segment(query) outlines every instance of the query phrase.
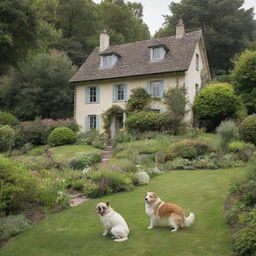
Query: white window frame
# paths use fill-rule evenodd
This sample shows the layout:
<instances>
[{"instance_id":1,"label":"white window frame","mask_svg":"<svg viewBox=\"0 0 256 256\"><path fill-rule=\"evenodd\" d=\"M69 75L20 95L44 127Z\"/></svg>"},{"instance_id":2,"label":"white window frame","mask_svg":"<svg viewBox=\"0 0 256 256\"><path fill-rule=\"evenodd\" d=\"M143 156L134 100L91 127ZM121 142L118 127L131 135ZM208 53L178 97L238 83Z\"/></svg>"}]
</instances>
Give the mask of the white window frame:
<instances>
[{"instance_id":1,"label":"white window frame","mask_svg":"<svg viewBox=\"0 0 256 256\"><path fill-rule=\"evenodd\" d=\"M165 51L164 47L151 47L150 50L150 60L153 61L159 61L163 59L164 59L166 53L166 49Z\"/></svg>"},{"instance_id":2,"label":"white window frame","mask_svg":"<svg viewBox=\"0 0 256 256\"><path fill-rule=\"evenodd\" d=\"M116 63L118 59L118 57L114 54L110 54L112 55L104 55L100 56L100 68L109 68L113 67Z\"/></svg>"}]
</instances>

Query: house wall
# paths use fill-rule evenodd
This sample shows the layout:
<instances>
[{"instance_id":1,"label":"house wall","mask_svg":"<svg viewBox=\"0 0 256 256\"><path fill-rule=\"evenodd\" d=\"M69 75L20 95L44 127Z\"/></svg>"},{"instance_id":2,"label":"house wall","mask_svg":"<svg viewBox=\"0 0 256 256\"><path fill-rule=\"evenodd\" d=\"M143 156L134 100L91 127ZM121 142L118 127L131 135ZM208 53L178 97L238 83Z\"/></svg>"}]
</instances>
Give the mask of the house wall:
<instances>
[{"instance_id":1,"label":"house wall","mask_svg":"<svg viewBox=\"0 0 256 256\"><path fill-rule=\"evenodd\" d=\"M118 105L122 108L125 109L126 102L113 102L112 97L112 87L114 84L123 83L127 84L127 100L131 94L131 90L138 87L147 88L148 81L155 80L163 80L164 84L164 91L168 91L168 88L176 86L177 84L180 86L184 86L185 82L185 73L172 73L174 74L158 75L142 77L135 78L137 77L122 79L118 79L103 81L84 82L76 86L75 101L75 118L77 122L80 127L81 131L85 131L85 119L87 115L96 115L101 116L99 123L100 132L104 132L103 127L102 113L113 105ZM99 86L100 96L99 103L85 103L85 90L86 86ZM152 108L160 109L164 112L165 108L161 101L154 101L152 104Z\"/></svg>"},{"instance_id":2,"label":"house wall","mask_svg":"<svg viewBox=\"0 0 256 256\"><path fill-rule=\"evenodd\" d=\"M196 48L191 61L189 68L185 73L185 82L188 94L189 103L190 103L188 107L190 108L193 103L196 96L196 84L200 85L199 86L198 91L202 88L202 75L203 73L209 76L209 73L206 66L205 57L203 54L204 53L203 46L200 41L196 44ZM190 122L192 122L193 117L192 112L193 111L189 111L189 112L185 117L185 121ZM198 54L199 58L199 70L196 69L196 54Z\"/></svg>"}]
</instances>

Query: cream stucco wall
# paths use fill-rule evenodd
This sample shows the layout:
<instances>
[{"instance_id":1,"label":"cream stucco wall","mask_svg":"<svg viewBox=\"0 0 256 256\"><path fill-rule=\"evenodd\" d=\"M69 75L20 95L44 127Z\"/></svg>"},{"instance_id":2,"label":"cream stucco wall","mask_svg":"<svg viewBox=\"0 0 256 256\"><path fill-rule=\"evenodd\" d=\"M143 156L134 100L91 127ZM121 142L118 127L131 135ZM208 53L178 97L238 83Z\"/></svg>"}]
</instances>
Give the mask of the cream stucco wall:
<instances>
[{"instance_id":1,"label":"cream stucco wall","mask_svg":"<svg viewBox=\"0 0 256 256\"><path fill-rule=\"evenodd\" d=\"M75 101L75 118L80 127L81 131L85 131L85 119L87 115L96 115L101 116L99 125L100 127L100 132L103 132L103 126L102 113L113 105L118 105L125 110L126 102L112 102L112 86L115 84L123 83L127 84L127 99L131 94L131 90L134 88L141 87L146 89L148 81L157 80L163 80L164 84L164 91L168 90L168 88L176 86L176 85L183 86L185 82L185 73L174 73L172 74L160 75L156 75L152 76L127 78L123 79L116 79L104 81L100 81L86 82L76 86ZM99 103L85 103L85 88L88 86L99 86L100 93ZM164 105L160 101L156 101L152 103L152 108L160 108L164 110Z\"/></svg>"}]
</instances>

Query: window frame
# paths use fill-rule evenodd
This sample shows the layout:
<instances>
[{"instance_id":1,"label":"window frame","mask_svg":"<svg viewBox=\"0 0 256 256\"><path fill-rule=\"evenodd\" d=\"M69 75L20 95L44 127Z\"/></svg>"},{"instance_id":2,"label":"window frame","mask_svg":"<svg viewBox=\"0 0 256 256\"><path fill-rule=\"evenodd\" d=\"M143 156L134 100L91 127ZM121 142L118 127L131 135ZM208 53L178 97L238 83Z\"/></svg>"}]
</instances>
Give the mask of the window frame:
<instances>
[{"instance_id":1,"label":"window frame","mask_svg":"<svg viewBox=\"0 0 256 256\"><path fill-rule=\"evenodd\" d=\"M196 53L196 70L199 71L199 55L200 54Z\"/></svg>"},{"instance_id":2,"label":"window frame","mask_svg":"<svg viewBox=\"0 0 256 256\"><path fill-rule=\"evenodd\" d=\"M118 60L118 56L114 54L107 54L105 55L101 55L100 58L100 64L99 68L104 69L111 68L116 64ZM108 64L108 61L105 61L109 58L110 60ZM106 65L107 64L109 65Z\"/></svg>"},{"instance_id":3,"label":"window frame","mask_svg":"<svg viewBox=\"0 0 256 256\"><path fill-rule=\"evenodd\" d=\"M156 47L151 47L150 50L150 60L151 62L155 62L163 60L165 58L166 52L165 48L162 46L158 46ZM159 49L159 57L157 57L155 56L155 52L158 51Z\"/></svg>"},{"instance_id":4,"label":"window frame","mask_svg":"<svg viewBox=\"0 0 256 256\"><path fill-rule=\"evenodd\" d=\"M163 98L164 86L164 81L162 80L152 80L148 82L148 86L147 90L148 94L152 96L153 97L158 98L162 99L160 98ZM153 95L153 89L154 91L153 85L156 86L152 83L158 83L157 86L158 84L158 88L156 89L158 92L157 94L159 95Z\"/></svg>"},{"instance_id":5,"label":"window frame","mask_svg":"<svg viewBox=\"0 0 256 256\"><path fill-rule=\"evenodd\" d=\"M113 89L112 96L113 102L123 102L127 101L127 89L128 87L126 83L118 83L120 84L115 84L113 85ZM123 96L121 100L119 97L119 88L122 88L123 92L123 94L122 92Z\"/></svg>"},{"instance_id":6,"label":"window frame","mask_svg":"<svg viewBox=\"0 0 256 256\"><path fill-rule=\"evenodd\" d=\"M97 88L95 87L89 87L89 96L88 94L89 99L89 103L96 103L97 101ZM94 89L95 90L94 95L91 95L91 90ZM92 101L91 99L94 98L96 99Z\"/></svg>"},{"instance_id":7,"label":"window frame","mask_svg":"<svg viewBox=\"0 0 256 256\"><path fill-rule=\"evenodd\" d=\"M88 115L88 127L89 131L90 129L94 129L97 130L97 115ZM91 122L95 123L92 125L95 127L91 127ZM92 122L91 119L91 118L93 118Z\"/></svg>"}]
</instances>

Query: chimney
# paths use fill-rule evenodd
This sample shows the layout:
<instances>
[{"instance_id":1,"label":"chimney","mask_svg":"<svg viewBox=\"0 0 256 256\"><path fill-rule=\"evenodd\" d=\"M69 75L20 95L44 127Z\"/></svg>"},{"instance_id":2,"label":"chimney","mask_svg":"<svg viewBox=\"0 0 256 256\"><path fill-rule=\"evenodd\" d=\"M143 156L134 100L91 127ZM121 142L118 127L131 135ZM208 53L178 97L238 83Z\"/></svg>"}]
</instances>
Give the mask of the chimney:
<instances>
[{"instance_id":1,"label":"chimney","mask_svg":"<svg viewBox=\"0 0 256 256\"><path fill-rule=\"evenodd\" d=\"M176 26L176 38L182 38L185 33L185 27L183 21L182 17L181 19L180 17L179 22Z\"/></svg>"},{"instance_id":2,"label":"chimney","mask_svg":"<svg viewBox=\"0 0 256 256\"><path fill-rule=\"evenodd\" d=\"M101 31L100 38L100 50L101 52L105 50L109 47L109 36L108 32L106 28L105 27L102 33Z\"/></svg>"}]
</instances>

